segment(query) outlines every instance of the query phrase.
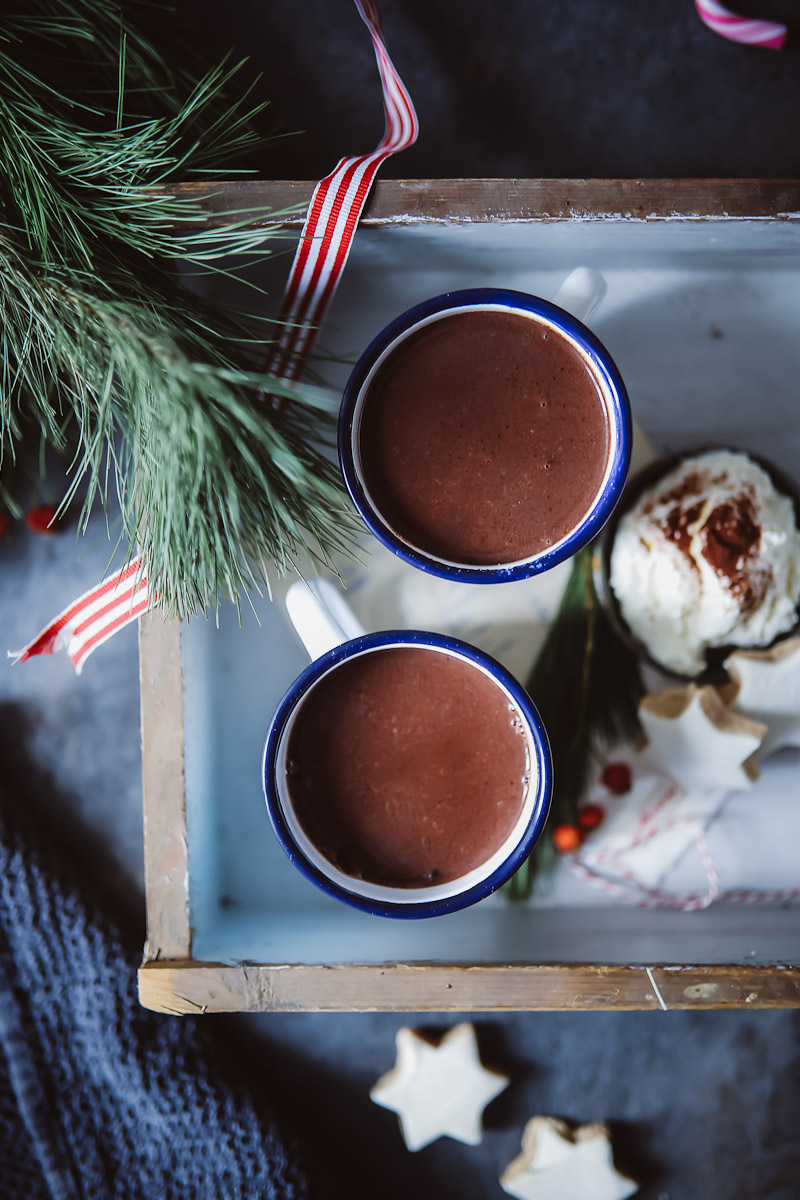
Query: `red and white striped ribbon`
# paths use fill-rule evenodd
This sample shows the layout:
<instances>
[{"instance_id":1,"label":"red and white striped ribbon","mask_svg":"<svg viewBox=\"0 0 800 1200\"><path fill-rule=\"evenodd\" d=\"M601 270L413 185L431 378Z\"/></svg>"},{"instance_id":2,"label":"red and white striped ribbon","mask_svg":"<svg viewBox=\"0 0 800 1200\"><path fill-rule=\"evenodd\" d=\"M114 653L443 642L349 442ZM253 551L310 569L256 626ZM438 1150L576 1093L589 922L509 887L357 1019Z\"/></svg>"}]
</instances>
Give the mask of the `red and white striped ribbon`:
<instances>
[{"instance_id":1,"label":"red and white striped ribbon","mask_svg":"<svg viewBox=\"0 0 800 1200\"><path fill-rule=\"evenodd\" d=\"M332 172L316 185L290 274L280 313L283 328L276 348L268 361L268 370L286 380L298 380L316 338L319 325L335 292L350 251L356 227L377 170L386 158L412 145L418 136L418 122L411 99L387 53L381 36L379 13L374 0L355 0L359 13L370 31L382 83L385 114L385 132L376 150L364 156L342 158Z\"/></svg>"},{"instance_id":2,"label":"red and white striped ribbon","mask_svg":"<svg viewBox=\"0 0 800 1200\"><path fill-rule=\"evenodd\" d=\"M266 364L272 374L286 380L298 380L314 344L317 329L334 294L348 257L356 227L376 172L387 157L415 143L419 125L411 99L387 53L381 33L379 12L375 0L355 0L356 6L371 35L381 79L386 120L385 134L376 150L365 156L343 159L315 189L285 291L280 317L285 324L279 341ZM19 662L40 654L49 654L66 646L77 673L93 650L156 603L156 593L149 590L141 557L136 558L121 572L108 578L73 603L23 649L9 655Z\"/></svg>"},{"instance_id":3,"label":"red and white striped ribbon","mask_svg":"<svg viewBox=\"0 0 800 1200\"><path fill-rule=\"evenodd\" d=\"M38 655L50 654L65 647L77 674L81 672L84 662L95 649L131 622L137 619L155 603L155 593L151 591L141 557L136 557L124 568L108 577L71 604L30 643L23 650L8 653L18 663Z\"/></svg>"},{"instance_id":4,"label":"red and white striped ribbon","mask_svg":"<svg viewBox=\"0 0 800 1200\"><path fill-rule=\"evenodd\" d=\"M707 27L721 36L733 41L778 50L783 48L789 31L785 25L765 20L751 19L737 15L716 0L694 0L700 17Z\"/></svg>"}]
</instances>

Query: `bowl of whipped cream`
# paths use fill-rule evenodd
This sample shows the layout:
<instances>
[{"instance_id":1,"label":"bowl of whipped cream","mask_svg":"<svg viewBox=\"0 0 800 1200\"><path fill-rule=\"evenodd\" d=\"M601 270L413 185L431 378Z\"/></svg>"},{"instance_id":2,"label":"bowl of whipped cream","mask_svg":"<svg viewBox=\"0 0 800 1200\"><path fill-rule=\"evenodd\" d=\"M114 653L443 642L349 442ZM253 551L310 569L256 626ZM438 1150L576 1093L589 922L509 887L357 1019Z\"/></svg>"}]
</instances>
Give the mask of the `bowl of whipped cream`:
<instances>
[{"instance_id":1,"label":"bowl of whipped cream","mask_svg":"<svg viewBox=\"0 0 800 1200\"><path fill-rule=\"evenodd\" d=\"M603 534L601 561L602 592L617 627L644 658L671 675L685 679L714 681L732 648L764 648L798 630L800 595L800 487L763 459L735 449L711 449L659 458L630 480L622 500Z\"/></svg>"}]
</instances>

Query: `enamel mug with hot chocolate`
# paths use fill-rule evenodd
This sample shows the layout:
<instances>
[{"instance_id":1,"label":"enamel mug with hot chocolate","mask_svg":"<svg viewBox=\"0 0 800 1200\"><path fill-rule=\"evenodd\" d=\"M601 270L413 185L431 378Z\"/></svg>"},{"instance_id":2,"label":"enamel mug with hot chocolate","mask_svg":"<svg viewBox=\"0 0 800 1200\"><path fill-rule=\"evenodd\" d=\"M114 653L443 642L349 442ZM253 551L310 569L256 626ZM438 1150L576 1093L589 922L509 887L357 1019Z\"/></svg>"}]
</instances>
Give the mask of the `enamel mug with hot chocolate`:
<instances>
[{"instance_id":1,"label":"enamel mug with hot chocolate","mask_svg":"<svg viewBox=\"0 0 800 1200\"><path fill-rule=\"evenodd\" d=\"M262 777L269 818L282 848L299 871L330 896L374 915L414 919L444 915L476 903L504 884L527 857L544 829L550 804L552 772L548 739L536 708L520 684L497 661L464 641L416 629L363 633L336 587L323 580L295 583L286 595L287 610L313 660L287 691L272 720L265 744Z\"/></svg>"},{"instance_id":2,"label":"enamel mug with hot chocolate","mask_svg":"<svg viewBox=\"0 0 800 1200\"><path fill-rule=\"evenodd\" d=\"M632 443L630 406L623 381L608 351L581 321L557 304L520 292L491 287L445 293L415 306L383 329L362 354L346 385L339 420L339 456L347 489L366 526L384 545L409 564L434 575L469 583L508 582L532 576L568 558L598 535L619 499L628 471ZM581 268L570 277L556 299L574 299L573 309L585 311L596 297L590 293L600 275ZM589 280L588 297L568 297L574 278Z\"/></svg>"}]
</instances>

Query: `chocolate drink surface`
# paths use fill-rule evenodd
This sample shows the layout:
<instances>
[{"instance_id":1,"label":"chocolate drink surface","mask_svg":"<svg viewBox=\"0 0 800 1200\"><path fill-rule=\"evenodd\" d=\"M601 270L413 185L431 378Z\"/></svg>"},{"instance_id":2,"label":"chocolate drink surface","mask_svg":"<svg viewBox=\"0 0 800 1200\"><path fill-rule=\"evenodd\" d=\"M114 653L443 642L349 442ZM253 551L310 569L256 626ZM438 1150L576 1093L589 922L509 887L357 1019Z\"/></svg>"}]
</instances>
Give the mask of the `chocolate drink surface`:
<instances>
[{"instance_id":1,"label":"chocolate drink surface","mask_svg":"<svg viewBox=\"0 0 800 1200\"><path fill-rule=\"evenodd\" d=\"M528 787L529 759L524 722L503 691L482 671L454 655L411 647L393 647L346 660L318 683L302 705L290 734L287 757L287 785L298 822L319 851L343 872L373 883L397 887L425 887L453 881L486 861L508 838L520 817Z\"/></svg>"},{"instance_id":2,"label":"chocolate drink surface","mask_svg":"<svg viewBox=\"0 0 800 1200\"><path fill-rule=\"evenodd\" d=\"M506 311L469 310L438 319L409 336L380 368L365 399L359 437L361 466L367 489L380 513L397 534L424 553L467 565L509 564L545 551L568 535L589 512L600 490L610 451L609 422L601 392L590 367L567 338L537 319Z\"/></svg>"}]
</instances>

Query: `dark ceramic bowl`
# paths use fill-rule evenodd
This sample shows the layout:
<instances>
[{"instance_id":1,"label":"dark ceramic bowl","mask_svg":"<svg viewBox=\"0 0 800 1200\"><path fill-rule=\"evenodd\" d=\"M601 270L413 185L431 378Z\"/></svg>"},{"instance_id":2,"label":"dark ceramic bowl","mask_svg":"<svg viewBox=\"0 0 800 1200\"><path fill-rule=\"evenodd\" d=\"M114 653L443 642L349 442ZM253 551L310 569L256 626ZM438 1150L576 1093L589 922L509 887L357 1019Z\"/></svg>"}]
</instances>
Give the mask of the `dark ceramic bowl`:
<instances>
[{"instance_id":1,"label":"dark ceramic bowl","mask_svg":"<svg viewBox=\"0 0 800 1200\"><path fill-rule=\"evenodd\" d=\"M778 492L790 498L794 506L796 523L800 528L800 485L767 459L738 447L704 446L658 458L630 478L620 501L608 522L598 543L599 554L595 555L595 582L598 593L618 634L638 655L642 661L654 667L677 683L711 684L720 686L729 680L723 665L726 657L735 649L745 649L731 644L706 650L706 667L694 676L684 675L654 658L646 646L633 632L625 619L610 582L610 563L616 532L622 517L634 507L641 496L683 462L709 452L725 450L735 453L743 453L766 472ZM799 620L791 629L778 636L769 646L797 634L800 624ZM746 648L766 649L767 645Z\"/></svg>"}]
</instances>

